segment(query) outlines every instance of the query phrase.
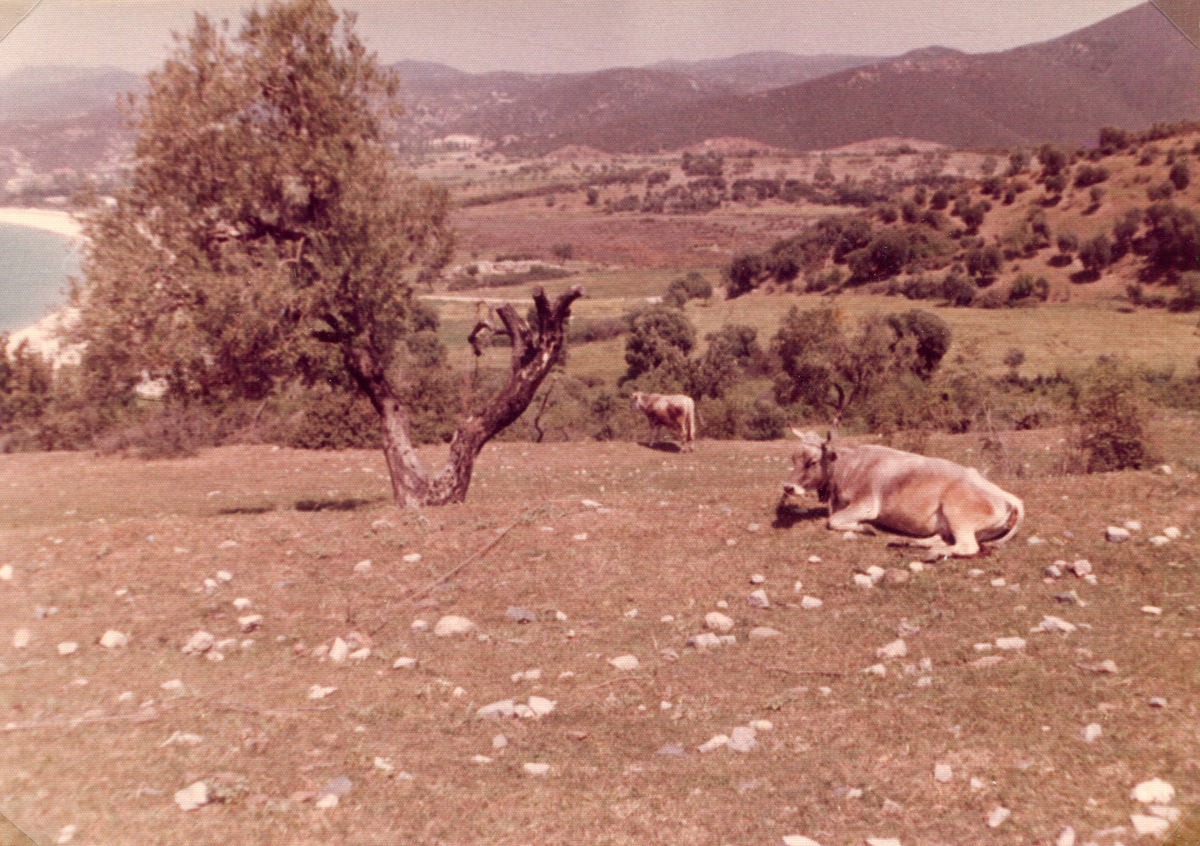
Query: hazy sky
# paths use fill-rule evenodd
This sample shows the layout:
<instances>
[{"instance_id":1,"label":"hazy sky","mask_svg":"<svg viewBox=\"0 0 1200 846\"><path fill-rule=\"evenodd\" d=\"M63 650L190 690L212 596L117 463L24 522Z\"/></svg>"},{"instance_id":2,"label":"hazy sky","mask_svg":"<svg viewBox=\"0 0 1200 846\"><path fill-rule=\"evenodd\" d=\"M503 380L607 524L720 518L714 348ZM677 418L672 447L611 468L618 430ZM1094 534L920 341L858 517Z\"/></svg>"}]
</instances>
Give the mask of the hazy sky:
<instances>
[{"instance_id":1,"label":"hazy sky","mask_svg":"<svg viewBox=\"0 0 1200 846\"><path fill-rule=\"evenodd\" d=\"M384 62L411 59L439 62L467 71L512 70L531 72L577 71L650 64L667 59L693 60L724 57L751 51L772 50L803 54L840 53L891 55L938 44L970 52L988 52L1053 38L1138 5L1138 0L812 0L346 0L334 7L359 11L358 31ZM216 20L228 18L236 30L249 3L238 0L0 0L0 77L26 65L115 66L141 72L160 65L172 46L171 31L190 31L195 9Z\"/></svg>"}]
</instances>

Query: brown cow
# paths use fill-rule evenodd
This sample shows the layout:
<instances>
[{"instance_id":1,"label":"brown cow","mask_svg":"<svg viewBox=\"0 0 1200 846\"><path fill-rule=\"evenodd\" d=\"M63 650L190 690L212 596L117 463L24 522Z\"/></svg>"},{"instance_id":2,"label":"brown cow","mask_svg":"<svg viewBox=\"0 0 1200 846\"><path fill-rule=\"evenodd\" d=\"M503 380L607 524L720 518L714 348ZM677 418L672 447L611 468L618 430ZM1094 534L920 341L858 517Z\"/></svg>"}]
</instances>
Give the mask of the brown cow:
<instances>
[{"instance_id":1,"label":"brown cow","mask_svg":"<svg viewBox=\"0 0 1200 846\"><path fill-rule=\"evenodd\" d=\"M695 410L693 398L685 395L664 395L635 392L632 396L632 408L644 412L653 428L651 447L657 443L659 426L679 427L680 435L680 451L691 451L694 445L695 431Z\"/></svg>"},{"instance_id":2,"label":"brown cow","mask_svg":"<svg viewBox=\"0 0 1200 846\"><path fill-rule=\"evenodd\" d=\"M869 526L911 537L911 544L930 549L927 560L952 556L965 557L979 554L981 541L1002 543L1015 535L1025 514L1022 501L984 478L977 470L946 461L874 445L848 446L821 439L816 433L793 431L803 442L793 457L793 473L784 486L785 498L812 492L829 505L828 528L840 531L870 532Z\"/></svg>"}]
</instances>

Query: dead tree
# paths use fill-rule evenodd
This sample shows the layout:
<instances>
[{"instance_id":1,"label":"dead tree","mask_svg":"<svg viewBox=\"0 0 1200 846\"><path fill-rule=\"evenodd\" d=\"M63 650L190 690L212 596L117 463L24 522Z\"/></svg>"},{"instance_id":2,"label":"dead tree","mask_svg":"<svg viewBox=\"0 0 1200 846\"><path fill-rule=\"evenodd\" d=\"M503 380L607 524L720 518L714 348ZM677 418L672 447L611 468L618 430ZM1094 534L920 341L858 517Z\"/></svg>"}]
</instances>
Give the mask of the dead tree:
<instances>
[{"instance_id":1,"label":"dead tree","mask_svg":"<svg viewBox=\"0 0 1200 846\"><path fill-rule=\"evenodd\" d=\"M576 286L560 295L552 305L541 287L532 291L538 323L532 328L509 302L497 308L498 325L491 320L479 320L468 339L476 356L482 355L480 339L485 333L507 335L511 341L510 372L507 382L488 402L479 414L468 413L461 421L451 442L449 459L443 469L429 481L407 437L407 419L405 414L403 431L390 431L385 422L385 446L397 504L405 506L439 505L463 502L468 492L475 459L488 441L518 419L530 404L537 390L559 357L572 304L583 295L582 286ZM396 466L387 447L389 434L393 441Z\"/></svg>"}]
</instances>

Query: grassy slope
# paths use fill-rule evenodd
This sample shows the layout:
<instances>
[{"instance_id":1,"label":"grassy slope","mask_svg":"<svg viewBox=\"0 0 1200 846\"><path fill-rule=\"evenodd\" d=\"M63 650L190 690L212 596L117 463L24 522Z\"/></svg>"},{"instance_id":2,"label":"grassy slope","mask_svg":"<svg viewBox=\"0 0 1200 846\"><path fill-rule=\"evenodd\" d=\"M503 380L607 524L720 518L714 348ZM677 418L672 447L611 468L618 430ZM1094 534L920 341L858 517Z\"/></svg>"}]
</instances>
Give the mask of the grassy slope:
<instances>
[{"instance_id":1,"label":"grassy slope","mask_svg":"<svg viewBox=\"0 0 1200 846\"><path fill-rule=\"evenodd\" d=\"M851 574L870 565L902 568L913 556L878 537L845 541L813 519L776 519L774 508L786 468L787 445L703 442L693 456L656 452L633 444L491 445L483 453L468 503L412 516L391 509L380 455L228 447L182 461L139 463L73 454L0 456L0 562L14 564L15 577L0 586L0 809L43 843L71 823L85 842L126 843L567 843L776 843L797 832L831 845L890 835L905 843L1046 842L1069 823L1084 841L1140 811L1128 794L1134 784L1157 775L1175 785L1181 809L1200 803L1200 763L1189 740L1200 730L1198 553L1194 528L1200 488L1193 472L999 480L1026 501L1028 520L1016 542L984 559L939 564L901 585L856 589ZM374 652L364 663L336 666L298 652L354 631L372 633ZM535 694L558 702L542 720L491 722L473 717L483 703ZM723 600L738 644L701 655L683 645ZM696 752L698 744L756 718L773 722L752 752ZM443 639L410 631L411 622L452 613L470 617L487 638ZM254 644L227 648L221 663L181 654L180 647L200 628ZM863 673L903 621L921 628L883 678ZM337 808L323 812L289 797L318 788L339 774L354 784ZM1056 558L1088 558L1100 580L1042 583L1042 569ZM174 792L200 778L218 787L225 800L186 814L171 802ZM1028 646L991 667L977 667L975 643L1025 636ZM251 635L239 634L232 599L247 596L266 621ZM982 461L975 438L928 443L931 452ZM1125 546L1104 543L1104 526L1133 518L1145 527ZM1047 613L1081 625L1072 635L1029 633ZM762 574L773 607L758 611L747 604L751 574ZM94 643L110 627L130 633L129 647L109 652ZM464 562L462 571L412 606L404 598ZM1184 528L1184 539L1157 549L1146 538L1172 523ZM1049 434L1021 433L1011 449L1036 456ZM303 500L358 504L350 511L296 511ZM642 668L623 675L606 661L621 654L636 654ZM1013 810L1012 819L993 832L984 821L997 804ZM538 622L520 625L504 617L510 605L537 611ZM777 641L748 642L749 630L764 624L783 633ZM19 652L10 643L17 626L32 630L32 644ZM825 605L800 611L795 582ZM234 581L211 592L202 583L224 568ZM1079 733L1091 721L1103 726L1100 740L1085 745ZM1088 606L1061 605L1052 595L1074 589ZM1117 663L1115 676L1079 668L1108 659ZM338 687L327 700L307 699L312 684ZM176 731L200 735L198 746L167 742ZM552 765L545 778L525 775L526 761ZM953 766L951 783L933 782L937 762ZM413 671L390 668L402 654L420 659ZM541 668L539 681L512 681L512 673ZM684 747L682 759L655 754L668 743ZM70 639L81 648L61 658L54 646ZM412 780L376 769L379 756ZM159 687L173 678L185 684L174 694ZM39 620L35 606L58 609Z\"/></svg>"}]
</instances>

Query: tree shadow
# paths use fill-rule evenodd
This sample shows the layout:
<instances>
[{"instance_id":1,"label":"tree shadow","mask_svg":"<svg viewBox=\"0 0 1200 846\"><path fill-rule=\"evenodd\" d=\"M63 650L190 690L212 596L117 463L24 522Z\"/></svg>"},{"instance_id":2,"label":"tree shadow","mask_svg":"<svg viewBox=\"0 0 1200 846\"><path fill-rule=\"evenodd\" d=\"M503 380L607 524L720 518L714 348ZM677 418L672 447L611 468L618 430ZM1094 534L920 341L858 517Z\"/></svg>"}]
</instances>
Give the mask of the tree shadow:
<instances>
[{"instance_id":1,"label":"tree shadow","mask_svg":"<svg viewBox=\"0 0 1200 846\"><path fill-rule=\"evenodd\" d=\"M680 445L672 442L660 442L652 444L648 442L642 442L638 441L639 446L659 452L665 452L674 454L678 454L682 453L682 449Z\"/></svg>"},{"instance_id":2,"label":"tree shadow","mask_svg":"<svg viewBox=\"0 0 1200 846\"><path fill-rule=\"evenodd\" d=\"M818 505L810 507L799 506L782 498L775 508L775 518L772 524L772 528L781 529L789 529L798 523L826 518L829 512L825 505Z\"/></svg>"},{"instance_id":3,"label":"tree shadow","mask_svg":"<svg viewBox=\"0 0 1200 846\"><path fill-rule=\"evenodd\" d=\"M1060 253L1053 256L1046 261L1048 265L1056 268L1070 266L1074 261L1074 256Z\"/></svg>"},{"instance_id":4,"label":"tree shadow","mask_svg":"<svg viewBox=\"0 0 1200 846\"><path fill-rule=\"evenodd\" d=\"M221 509L217 513L222 516L231 515L256 515L270 512L275 510L276 506L272 504L248 506L239 506Z\"/></svg>"},{"instance_id":5,"label":"tree shadow","mask_svg":"<svg viewBox=\"0 0 1200 846\"><path fill-rule=\"evenodd\" d=\"M294 505L294 510L304 512L333 511L351 511L386 500L382 497L367 499L354 498L317 500L311 499L298 500Z\"/></svg>"},{"instance_id":6,"label":"tree shadow","mask_svg":"<svg viewBox=\"0 0 1200 846\"><path fill-rule=\"evenodd\" d=\"M1098 281L1101 277L1101 273L1096 270L1083 269L1069 275L1070 281L1075 284L1085 284Z\"/></svg>"}]
</instances>

